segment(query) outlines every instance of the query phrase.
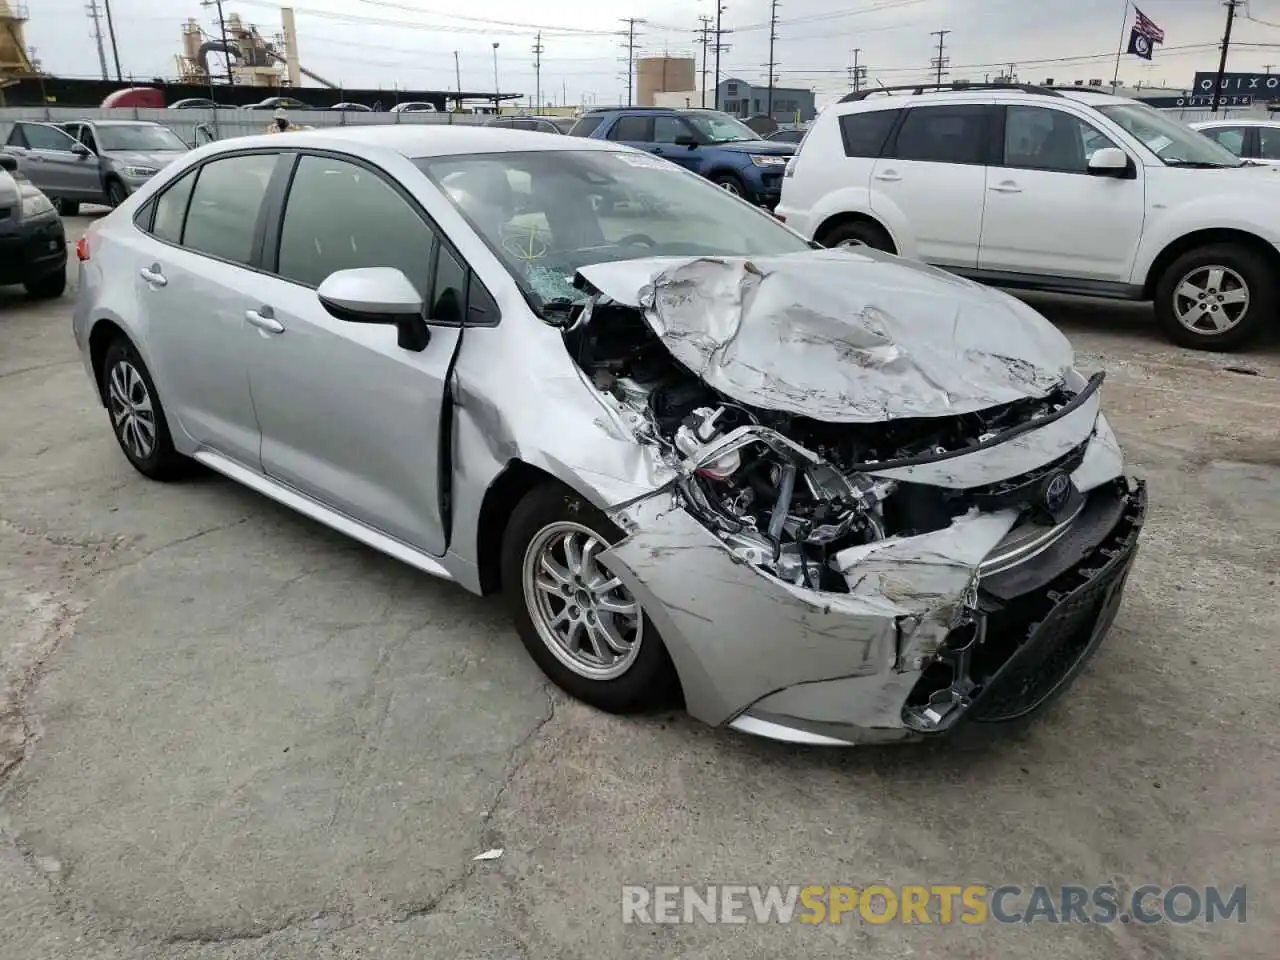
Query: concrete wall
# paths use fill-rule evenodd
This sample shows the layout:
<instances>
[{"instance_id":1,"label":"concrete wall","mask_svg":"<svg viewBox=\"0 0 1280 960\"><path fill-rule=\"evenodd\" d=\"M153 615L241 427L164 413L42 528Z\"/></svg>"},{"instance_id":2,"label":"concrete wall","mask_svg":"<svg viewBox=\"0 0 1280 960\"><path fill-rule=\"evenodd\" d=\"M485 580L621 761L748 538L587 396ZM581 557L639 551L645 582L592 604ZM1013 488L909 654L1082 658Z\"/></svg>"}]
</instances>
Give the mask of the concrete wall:
<instances>
[{"instance_id":1,"label":"concrete wall","mask_svg":"<svg viewBox=\"0 0 1280 960\"><path fill-rule=\"evenodd\" d=\"M229 109L210 110L124 109L99 110L58 107L20 107L0 109L0 144L6 138L13 122L19 120L63 122L81 119L147 120L163 123L189 143L195 143L198 125L218 139L264 133L272 117L271 111L253 111ZM487 117L480 115L444 113L393 113L385 112L355 113L320 111L296 111L289 114L295 122L314 127L322 127L361 124L482 124Z\"/></svg>"}]
</instances>

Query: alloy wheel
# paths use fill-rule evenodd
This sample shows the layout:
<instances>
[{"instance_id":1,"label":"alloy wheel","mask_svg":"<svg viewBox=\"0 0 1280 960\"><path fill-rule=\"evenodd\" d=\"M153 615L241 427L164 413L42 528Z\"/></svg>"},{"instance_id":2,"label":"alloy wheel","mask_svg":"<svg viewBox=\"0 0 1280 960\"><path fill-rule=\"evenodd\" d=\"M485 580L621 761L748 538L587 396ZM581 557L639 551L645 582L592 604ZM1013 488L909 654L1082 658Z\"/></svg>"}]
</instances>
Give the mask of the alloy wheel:
<instances>
[{"instance_id":1,"label":"alloy wheel","mask_svg":"<svg viewBox=\"0 0 1280 960\"><path fill-rule=\"evenodd\" d=\"M732 181L726 180L719 182L719 186L734 196L742 196L742 193L737 184Z\"/></svg>"},{"instance_id":2,"label":"alloy wheel","mask_svg":"<svg viewBox=\"0 0 1280 960\"><path fill-rule=\"evenodd\" d=\"M612 680L624 674L632 666L640 650L643 637L644 620L638 603L617 578L596 562L597 555L608 548L608 543L592 530L580 524L561 520L543 527L530 541L522 566L523 592L529 615L543 643L564 666L583 677L594 680Z\"/></svg>"},{"instance_id":3,"label":"alloy wheel","mask_svg":"<svg viewBox=\"0 0 1280 960\"><path fill-rule=\"evenodd\" d=\"M1176 319L1186 329L1202 335L1222 334L1236 327L1249 311L1250 293L1247 283L1239 273L1225 266L1212 264L1197 267L1186 274L1173 289L1173 308Z\"/></svg>"},{"instance_id":4,"label":"alloy wheel","mask_svg":"<svg viewBox=\"0 0 1280 960\"><path fill-rule=\"evenodd\" d=\"M108 399L113 425L121 444L129 454L138 460L147 460L155 450L157 435L156 418L153 402L145 382L136 367L127 360L121 359L112 366L108 379Z\"/></svg>"}]
</instances>

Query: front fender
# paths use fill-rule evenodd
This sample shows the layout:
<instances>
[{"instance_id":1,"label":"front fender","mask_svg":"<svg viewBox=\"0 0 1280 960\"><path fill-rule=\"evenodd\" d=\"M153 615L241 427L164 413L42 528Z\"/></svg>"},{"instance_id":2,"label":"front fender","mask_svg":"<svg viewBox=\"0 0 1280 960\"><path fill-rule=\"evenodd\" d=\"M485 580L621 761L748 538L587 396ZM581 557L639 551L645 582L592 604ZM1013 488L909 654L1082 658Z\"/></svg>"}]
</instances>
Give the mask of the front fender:
<instances>
[{"instance_id":1,"label":"front fender","mask_svg":"<svg viewBox=\"0 0 1280 960\"><path fill-rule=\"evenodd\" d=\"M1166 210L1157 216L1149 216L1139 245L1130 280L1132 284L1143 285L1160 254L1172 244L1188 235L1204 230L1237 230L1257 237L1280 249L1280 223L1259 213L1258 198L1242 198L1238 192L1206 194Z\"/></svg>"}]
</instances>

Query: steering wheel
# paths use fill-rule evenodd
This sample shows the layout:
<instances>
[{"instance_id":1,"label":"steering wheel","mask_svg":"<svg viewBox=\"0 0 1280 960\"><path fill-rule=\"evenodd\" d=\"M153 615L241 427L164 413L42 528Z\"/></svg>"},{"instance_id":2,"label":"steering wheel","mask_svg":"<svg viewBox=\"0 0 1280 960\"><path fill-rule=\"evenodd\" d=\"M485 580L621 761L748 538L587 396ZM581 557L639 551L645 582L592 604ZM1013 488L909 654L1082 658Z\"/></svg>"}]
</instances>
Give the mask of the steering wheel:
<instances>
[{"instance_id":1,"label":"steering wheel","mask_svg":"<svg viewBox=\"0 0 1280 960\"><path fill-rule=\"evenodd\" d=\"M651 247L657 247L656 241L651 238L647 235L642 233L634 233L622 238L616 242L616 245L639 245Z\"/></svg>"}]
</instances>

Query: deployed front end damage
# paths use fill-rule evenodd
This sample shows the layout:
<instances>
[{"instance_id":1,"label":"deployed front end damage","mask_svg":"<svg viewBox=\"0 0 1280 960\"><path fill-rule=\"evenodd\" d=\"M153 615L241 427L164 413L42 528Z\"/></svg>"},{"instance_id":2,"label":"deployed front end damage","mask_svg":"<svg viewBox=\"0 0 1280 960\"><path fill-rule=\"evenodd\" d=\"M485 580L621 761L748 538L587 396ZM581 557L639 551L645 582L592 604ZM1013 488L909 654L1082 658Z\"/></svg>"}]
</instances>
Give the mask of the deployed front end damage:
<instances>
[{"instance_id":1,"label":"deployed front end damage","mask_svg":"<svg viewBox=\"0 0 1280 960\"><path fill-rule=\"evenodd\" d=\"M800 743L850 743L943 733L963 719L1001 721L1029 715L1069 683L1111 624L1134 554L1146 504L1143 486L1122 476L1119 447L1099 408L1101 375L1087 381L1072 369L1070 348L1046 321L1012 298L875 254L825 251L766 260L681 260L604 264L579 271L594 295L564 331L569 349L609 410L676 475L663 488L616 507L611 515L626 536L600 558L637 597L666 642L694 717Z\"/></svg>"}]
</instances>

